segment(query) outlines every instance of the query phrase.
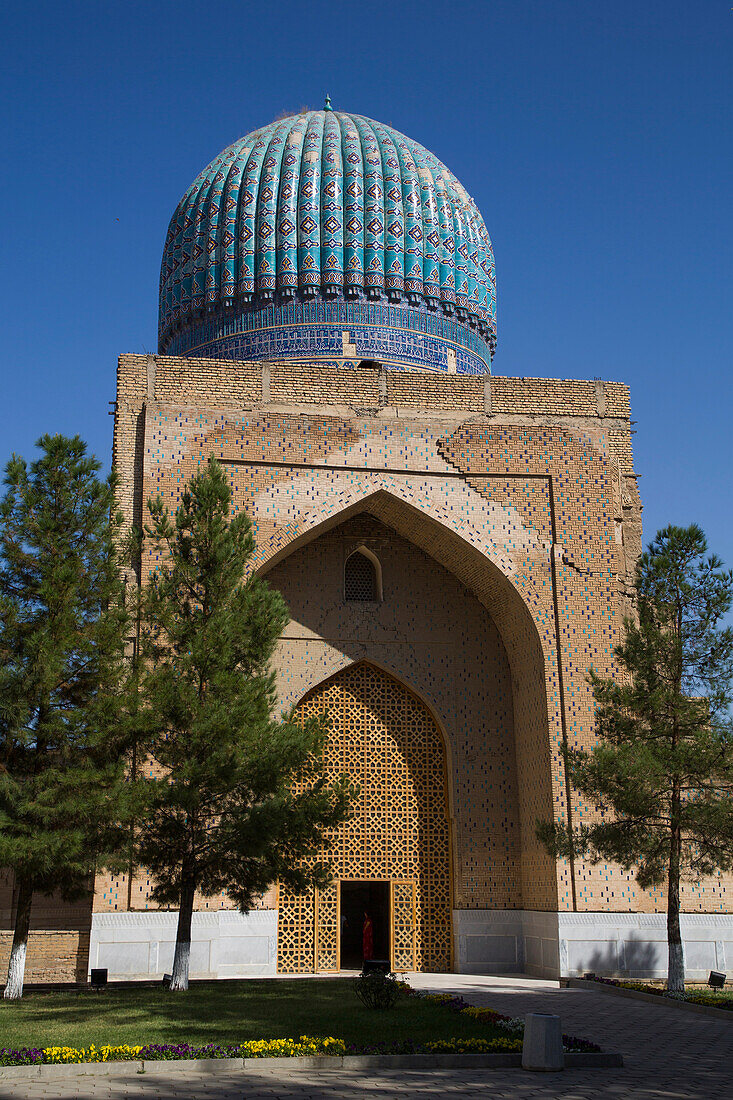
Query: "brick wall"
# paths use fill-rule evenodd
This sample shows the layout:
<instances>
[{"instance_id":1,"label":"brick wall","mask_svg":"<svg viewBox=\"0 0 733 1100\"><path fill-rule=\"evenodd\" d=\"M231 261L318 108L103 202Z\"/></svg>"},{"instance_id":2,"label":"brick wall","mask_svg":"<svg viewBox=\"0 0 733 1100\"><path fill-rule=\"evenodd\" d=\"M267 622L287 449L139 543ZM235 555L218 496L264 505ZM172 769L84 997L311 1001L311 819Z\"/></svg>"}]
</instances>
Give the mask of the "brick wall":
<instances>
[{"instance_id":1,"label":"brick wall","mask_svg":"<svg viewBox=\"0 0 733 1100\"><path fill-rule=\"evenodd\" d=\"M78 982L86 980L89 952L89 941L91 922L91 896L75 902L65 902L60 896L36 894L33 899L26 965L26 983ZM12 873L0 871L0 984L4 984L13 938L16 894Z\"/></svg>"},{"instance_id":2,"label":"brick wall","mask_svg":"<svg viewBox=\"0 0 733 1100\"><path fill-rule=\"evenodd\" d=\"M88 931L58 931L45 929L33 931L29 934L26 962L25 981L27 985L53 983L83 983L87 981L90 935ZM4 976L7 972L13 936L11 931L2 931L0 935L0 974Z\"/></svg>"},{"instance_id":3,"label":"brick wall","mask_svg":"<svg viewBox=\"0 0 733 1100\"><path fill-rule=\"evenodd\" d=\"M593 742L593 705L585 674L590 665L609 671L641 542L641 508L633 462L628 388L613 382L440 375L422 371L391 371L349 364L253 363L128 356L120 359L115 451L121 478L123 504L130 519L149 496L158 494L174 510L186 479L215 453L229 470L236 508L246 510L256 524L258 568L283 584L304 554L302 576L312 575L319 536L356 516L367 513L443 568L481 604L500 635L511 671L518 852L514 899L500 901L491 856L469 811L455 813L456 899L470 907L471 890L459 885L473 880L477 904L516 905L538 909L653 911L664 907L661 891L639 891L632 877L612 868L553 866L535 840L534 823L552 805L560 817L567 811L561 745ZM282 700L293 703L322 672L316 635L280 660ZM685 907L718 911L727 904L728 881L716 879L702 890L686 886ZM441 657L426 644L410 676L418 681ZM453 775L455 792L465 791L469 766ZM588 811L571 791L570 809L575 819ZM414 625L418 633L430 618L426 605ZM142 563L143 578L152 563L145 548Z\"/></svg>"}]
</instances>

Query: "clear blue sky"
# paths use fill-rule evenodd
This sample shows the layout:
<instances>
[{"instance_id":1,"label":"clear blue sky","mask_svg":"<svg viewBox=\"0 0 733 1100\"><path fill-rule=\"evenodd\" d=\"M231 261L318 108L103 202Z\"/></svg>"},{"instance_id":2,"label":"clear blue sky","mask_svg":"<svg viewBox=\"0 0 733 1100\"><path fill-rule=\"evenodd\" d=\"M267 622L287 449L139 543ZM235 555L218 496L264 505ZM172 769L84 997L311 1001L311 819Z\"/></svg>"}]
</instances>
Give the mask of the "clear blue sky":
<instances>
[{"instance_id":1,"label":"clear blue sky","mask_svg":"<svg viewBox=\"0 0 733 1100\"><path fill-rule=\"evenodd\" d=\"M733 88L731 0L465 0L461 3L397 0L270 2L12 2L0 18L3 53L0 88L3 107L2 240L0 463L14 450L29 455L42 431L78 432L109 463L117 354L156 350L157 281L166 224L182 192L206 163L230 142L284 112L321 106L328 91L336 108L364 113L409 134L444 159L478 202L495 245L499 301L498 374L622 380L631 386L646 539L667 522L702 524L713 548L733 566L731 375Z\"/></svg>"}]
</instances>

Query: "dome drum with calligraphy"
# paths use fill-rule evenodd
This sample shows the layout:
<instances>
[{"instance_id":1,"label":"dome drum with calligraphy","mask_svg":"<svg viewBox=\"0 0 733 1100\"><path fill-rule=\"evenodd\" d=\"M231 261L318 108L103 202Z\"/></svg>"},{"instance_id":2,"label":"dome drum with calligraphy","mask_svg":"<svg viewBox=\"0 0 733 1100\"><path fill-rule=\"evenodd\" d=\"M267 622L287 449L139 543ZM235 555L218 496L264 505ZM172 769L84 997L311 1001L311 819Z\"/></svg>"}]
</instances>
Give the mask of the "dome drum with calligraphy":
<instances>
[{"instance_id":1,"label":"dome drum with calligraphy","mask_svg":"<svg viewBox=\"0 0 733 1100\"><path fill-rule=\"evenodd\" d=\"M159 349L162 354L233 359L377 359L392 369L412 366L463 373L488 372L496 340L496 296L493 251L481 214L456 177L428 150L389 127L360 116L327 110L305 112L273 123L233 143L200 174L179 203L169 226L161 267Z\"/></svg>"}]
</instances>

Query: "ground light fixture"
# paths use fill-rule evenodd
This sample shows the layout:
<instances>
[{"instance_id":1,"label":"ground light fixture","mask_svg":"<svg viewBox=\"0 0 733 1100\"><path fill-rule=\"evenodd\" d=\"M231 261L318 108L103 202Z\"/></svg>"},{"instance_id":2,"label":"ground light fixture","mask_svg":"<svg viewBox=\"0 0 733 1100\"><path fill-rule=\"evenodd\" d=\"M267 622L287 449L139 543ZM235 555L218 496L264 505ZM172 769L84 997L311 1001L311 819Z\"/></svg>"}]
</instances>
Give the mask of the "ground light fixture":
<instances>
[{"instance_id":1,"label":"ground light fixture","mask_svg":"<svg viewBox=\"0 0 733 1100\"><path fill-rule=\"evenodd\" d=\"M108 981L108 968L92 968L90 972L90 984L92 989L99 991L106 988Z\"/></svg>"}]
</instances>

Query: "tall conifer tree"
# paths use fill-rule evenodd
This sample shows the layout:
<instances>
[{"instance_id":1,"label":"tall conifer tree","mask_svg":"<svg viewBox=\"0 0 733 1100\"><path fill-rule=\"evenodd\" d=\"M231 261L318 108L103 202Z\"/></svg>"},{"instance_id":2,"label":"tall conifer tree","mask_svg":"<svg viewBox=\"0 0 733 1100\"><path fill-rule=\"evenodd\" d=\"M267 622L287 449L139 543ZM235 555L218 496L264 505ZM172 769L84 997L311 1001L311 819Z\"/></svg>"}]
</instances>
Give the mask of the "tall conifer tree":
<instances>
[{"instance_id":1,"label":"tall conifer tree","mask_svg":"<svg viewBox=\"0 0 733 1100\"><path fill-rule=\"evenodd\" d=\"M95 860L108 861L125 841L124 821L133 787L124 781L124 755L118 720L124 691L122 661L126 623L118 565L117 544L121 521L115 505L115 478L99 481L99 465L79 438L45 435L37 442L42 455L28 467L24 459L13 455L5 470L6 493L0 505L0 865L13 870L17 895L14 932L5 998L22 996L29 925L33 895L58 891L68 900L88 891Z\"/></svg>"},{"instance_id":2,"label":"tall conifer tree","mask_svg":"<svg viewBox=\"0 0 733 1100\"><path fill-rule=\"evenodd\" d=\"M324 774L322 755L326 724L314 721L301 723L275 718L276 688L270 661L289 616L281 595L247 569L255 547L251 524L244 511L230 517L231 491L223 468L214 460L188 484L174 519L159 500L150 503L151 525L146 531L159 562L142 592L141 698L151 760L152 809L137 835L136 858L154 876L153 899L180 908L171 986L174 992L188 988L192 916L196 891L210 896L226 892L244 912L273 881L282 880L298 889L328 880L328 868L316 858L326 832L347 816L351 788L345 780L329 785ZM311 869L298 860L311 855Z\"/></svg>"},{"instance_id":3,"label":"tall conifer tree","mask_svg":"<svg viewBox=\"0 0 733 1100\"><path fill-rule=\"evenodd\" d=\"M592 669L590 675L596 702L597 745L590 751L575 748L565 755L573 787L600 812L596 820L569 833L566 825L544 823L537 831L552 853L584 855L592 862L610 859L635 872L640 887L667 886L668 990L676 996L684 992L684 964L680 922L680 885L684 876L694 881L733 865L733 731L730 708L733 697L733 629L722 625L733 600L733 576L715 556L707 557L707 542L700 527L669 527L660 532L639 560L636 576L637 618L625 621L625 637L615 651L622 675L617 679L599 677Z\"/></svg>"}]
</instances>

